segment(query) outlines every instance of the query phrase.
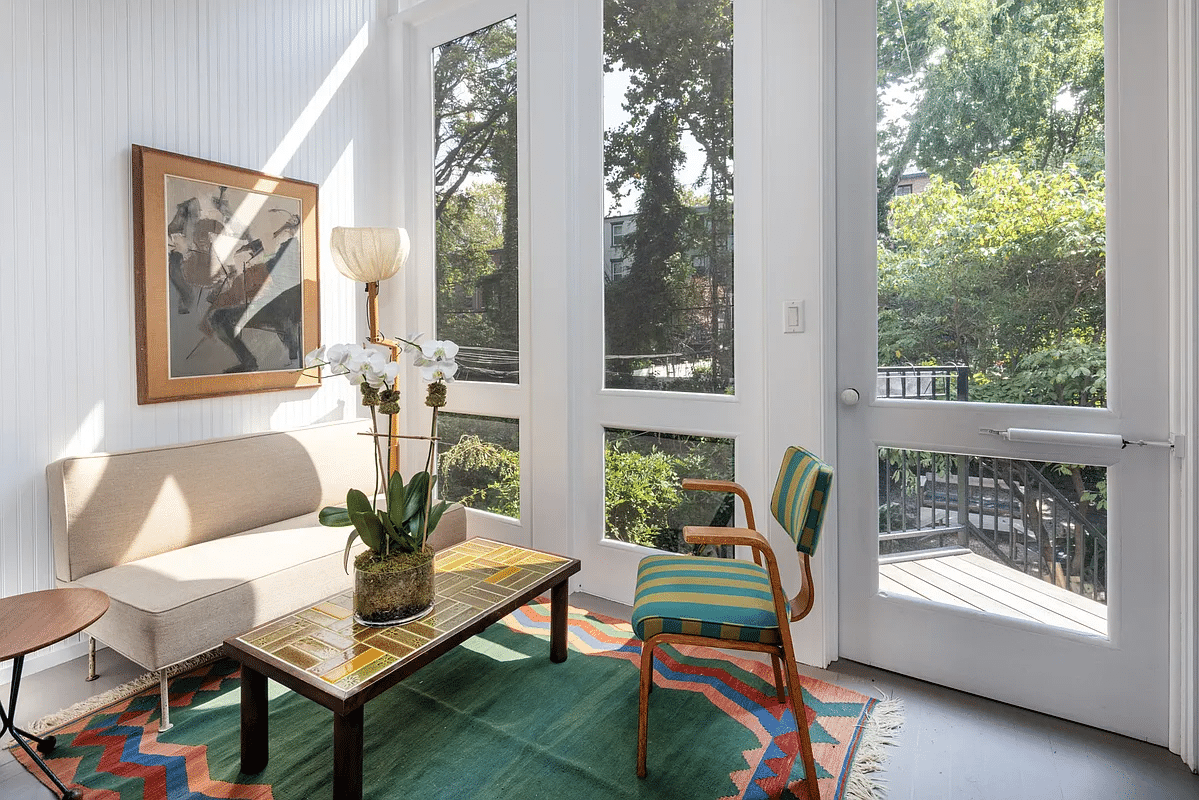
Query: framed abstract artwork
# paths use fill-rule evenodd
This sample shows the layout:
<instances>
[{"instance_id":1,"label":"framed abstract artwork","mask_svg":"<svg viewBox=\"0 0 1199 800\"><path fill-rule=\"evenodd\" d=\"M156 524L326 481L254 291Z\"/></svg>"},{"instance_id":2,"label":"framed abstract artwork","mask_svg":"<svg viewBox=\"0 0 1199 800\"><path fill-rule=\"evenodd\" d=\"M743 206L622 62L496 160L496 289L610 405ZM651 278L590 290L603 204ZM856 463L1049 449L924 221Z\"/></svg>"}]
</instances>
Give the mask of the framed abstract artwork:
<instances>
[{"instance_id":1,"label":"framed abstract artwork","mask_svg":"<svg viewBox=\"0 0 1199 800\"><path fill-rule=\"evenodd\" d=\"M320 377L301 374L303 354L319 346L317 185L136 145L132 148L135 296L139 404L317 386Z\"/></svg>"}]
</instances>

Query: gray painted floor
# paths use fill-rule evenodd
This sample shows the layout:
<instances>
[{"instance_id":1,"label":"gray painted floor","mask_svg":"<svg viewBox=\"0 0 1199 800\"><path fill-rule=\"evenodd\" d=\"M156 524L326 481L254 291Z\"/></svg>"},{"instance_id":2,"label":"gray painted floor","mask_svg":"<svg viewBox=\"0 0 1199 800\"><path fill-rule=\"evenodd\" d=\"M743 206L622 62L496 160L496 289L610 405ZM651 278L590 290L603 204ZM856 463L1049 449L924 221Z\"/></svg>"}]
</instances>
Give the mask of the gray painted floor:
<instances>
[{"instance_id":1,"label":"gray painted floor","mask_svg":"<svg viewBox=\"0 0 1199 800\"><path fill-rule=\"evenodd\" d=\"M839 660L829 670L801 669L807 674L877 696L898 696L905 704L906 720L884 772L888 800L1199 800L1199 775L1192 774L1179 758L1163 748L857 664ZM109 650L98 653L99 681L85 684L86 659L80 659L24 678L17 718L23 724L136 677L142 670ZM54 797L5 751L0 754L0 797L4 800L44 800ZM570 599L574 605L627 620L629 608L576 592ZM633 750L629 749L630 777L632 781ZM0 687L6 703L8 686Z\"/></svg>"}]
</instances>

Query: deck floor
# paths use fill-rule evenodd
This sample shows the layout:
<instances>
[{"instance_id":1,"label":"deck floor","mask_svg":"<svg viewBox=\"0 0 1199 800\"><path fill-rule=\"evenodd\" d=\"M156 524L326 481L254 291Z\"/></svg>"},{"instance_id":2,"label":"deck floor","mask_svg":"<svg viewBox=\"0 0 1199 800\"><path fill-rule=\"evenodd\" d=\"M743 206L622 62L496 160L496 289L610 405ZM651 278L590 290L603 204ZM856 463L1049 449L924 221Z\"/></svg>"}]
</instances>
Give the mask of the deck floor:
<instances>
[{"instance_id":1,"label":"deck floor","mask_svg":"<svg viewBox=\"0 0 1199 800\"><path fill-rule=\"evenodd\" d=\"M1059 628L1108 637L1107 606L1047 582L1012 569L976 554L971 553L880 565L879 590L884 593L922 598L930 601L1038 623Z\"/></svg>"}]
</instances>

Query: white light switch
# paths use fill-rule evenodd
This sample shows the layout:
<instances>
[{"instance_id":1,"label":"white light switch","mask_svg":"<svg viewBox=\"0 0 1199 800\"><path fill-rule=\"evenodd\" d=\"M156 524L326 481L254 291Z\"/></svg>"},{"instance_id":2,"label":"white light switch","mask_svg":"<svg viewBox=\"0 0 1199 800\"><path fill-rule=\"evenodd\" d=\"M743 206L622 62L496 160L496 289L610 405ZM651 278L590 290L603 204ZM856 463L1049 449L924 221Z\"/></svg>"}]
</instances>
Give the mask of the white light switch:
<instances>
[{"instance_id":1,"label":"white light switch","mask_svg":"<svg viewBox=\"0 0 1199 800\"><path fill-rule=\"evenodd\" d=\"M788 300L783 302L784 316L784 333L797 333L804 332L805 328L805 316L804 301L800 300Z\"/></svg>"}]
</instances>

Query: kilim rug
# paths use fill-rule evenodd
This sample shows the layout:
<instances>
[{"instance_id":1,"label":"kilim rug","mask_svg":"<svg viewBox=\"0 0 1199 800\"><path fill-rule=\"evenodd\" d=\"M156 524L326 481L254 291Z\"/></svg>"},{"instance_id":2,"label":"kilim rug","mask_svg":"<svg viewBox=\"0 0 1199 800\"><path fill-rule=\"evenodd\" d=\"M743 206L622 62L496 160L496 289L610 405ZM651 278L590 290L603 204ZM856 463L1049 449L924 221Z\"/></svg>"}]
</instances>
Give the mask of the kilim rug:
<instances>
[{"instance_id":1,"label":"kilim rug","mask_svg":"<svg viewBox=\"0 0 1199 800\"><path fill-rule=\"evenodd\" d=\"M365 706L365 797L377 800L408 798L518 798L522 800L589 800L593 798L806 798L794 722L789 710L775 698L770 665L706 648L662 648L651 696L647 780L635 778L639 644L625 622L571 608L569 620L570 657L560 665L548 661L549 604L527 605ZM170 686L172 730L157 732L157 692L154 686L76 716L69 721L34 725L55 734L59 743L48 763L63 781L93 800L173 800L210 798L307 799L331 797L332 757L331 712L270 682L270 763L260 775L239 773L239 671L236 662L218 658L173 677ZM898 701L880 701L819 680L802 679L823 800L851 800L881 797L877 771L883 761L879 748L899 726ZM27 757L16 747L13 754L29 769Z\"/></svg>"}]
</instances>

